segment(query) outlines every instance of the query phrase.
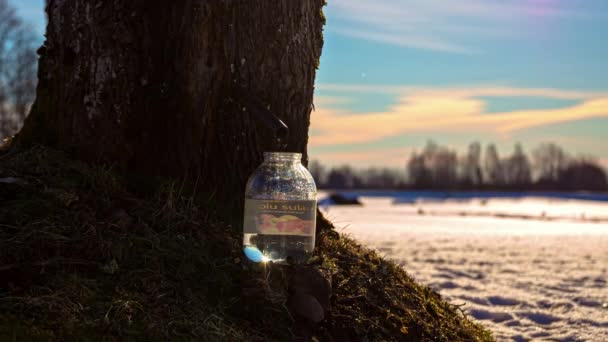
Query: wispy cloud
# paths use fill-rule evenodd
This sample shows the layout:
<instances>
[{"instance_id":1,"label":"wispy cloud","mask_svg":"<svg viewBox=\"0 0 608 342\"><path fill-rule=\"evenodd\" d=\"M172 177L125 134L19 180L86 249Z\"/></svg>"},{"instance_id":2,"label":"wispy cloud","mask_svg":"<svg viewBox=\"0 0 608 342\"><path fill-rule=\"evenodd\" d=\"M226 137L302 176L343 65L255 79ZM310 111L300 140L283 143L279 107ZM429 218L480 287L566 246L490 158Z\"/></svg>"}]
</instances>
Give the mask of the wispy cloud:
<instances>
[{"instance_id":1,"label":"wispy cloud","mask_svg":"<svg viewBox=\"0 0 608 342\"><path fill-rule=\"evenodd\" d=\"M481 38L523 38L526 34L522 22L536 22L543 20L568 18L585 15L564 6L561 1L510 1L464 0L456 2L441 0L332 0L328 6L332 21L329 27L339 34L366 40L413 48L458 53L467 53L476 52L477 48L472 41Z\"/></svg>"},{"instance_id":2,"label":"wispy cloud","mask_svg":"<svg viewBox=\"0 0 608 342\"><path fill-rule=\"evenodd\" d=\"M376 142L386 138L414 132L429 133L442 133L467 132L473 136L490 132L504 137L514 131L557 123L597 117L608 117L608 93L569 91L553 89L510 88L506 87L436 88L402 88L387 86L380 86L377 88L398 92L398 102L385 111L353 114L346 109L335 109L318 105L312 117L312 129L314 133L310 140L311 147L346 144ZM578 100L577 104L559 108L510 111L487 113L485 96L500 96L511 97L526 96ZM347 85L342 88L350 91L367 88L367 86ZM320 88L340 89L339 85L319 86Z\"/></svg>"},{"instance_id":3,"label":"wispy cloud","mask_svg":"<svg viewBox=\"0 0 608 342\"><path fill-rule=\"evenodd\" d=\"M473 50L457 44L450 43L441 39L427 37L401 33L397 32L384 32L354 28L344 28L340 27L335 30L341 34L352 37L389 44L406 47L423 49L459 53L472 53Z\"/></svg>"}]
</instances>

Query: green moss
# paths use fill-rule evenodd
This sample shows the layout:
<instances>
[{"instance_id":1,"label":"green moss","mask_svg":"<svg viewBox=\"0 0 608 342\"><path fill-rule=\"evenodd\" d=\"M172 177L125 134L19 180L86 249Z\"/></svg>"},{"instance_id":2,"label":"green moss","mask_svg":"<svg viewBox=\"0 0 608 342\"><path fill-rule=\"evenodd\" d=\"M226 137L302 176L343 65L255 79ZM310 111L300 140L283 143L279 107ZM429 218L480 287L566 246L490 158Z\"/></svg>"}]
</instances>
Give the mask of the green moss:
<instances>
[{"instance_id":1,"label":"green moss","mask_svg":"<svg viewBox=\"0 0 608 342\"><path fill-rule=\"evenodd\" d=\"M240 235L230 226L220 221L206 209L207 202L185 194L177 184L165 183L149 197L135 196L127 190L122 179L109 170L91 167L71 160L61 153L42 147L0 156L0 177L16 177L22 180L19 184L0 183L1 202L0 207L0 340L128 340L132 339L230 341L255 340L293 340L298 329L285 307L286 289L273 283L265 267L245 264L241 256ZM333 273L334 293L329 314L322 324L309 332L320 340L343 340L344 336L372 340L492 341L490 333L466 318L457 307L446 302L436 293L412 280L401 268L335 232L328 221L320 218L317 252L312 262Z\"/></svg>"},{"instance_id":2,"label":"green moss","mask_svg":"<svg viewBox=\"0 0 608 342\"><path fill-rule=\"evenodd\" d=\"M323 9L327 4L327 2L325 1L323 1L322 4L319 15L320 15L321 20L322 24L322 26L325 26L326 24L326 17Z\"/></svg>"}]
</instances>

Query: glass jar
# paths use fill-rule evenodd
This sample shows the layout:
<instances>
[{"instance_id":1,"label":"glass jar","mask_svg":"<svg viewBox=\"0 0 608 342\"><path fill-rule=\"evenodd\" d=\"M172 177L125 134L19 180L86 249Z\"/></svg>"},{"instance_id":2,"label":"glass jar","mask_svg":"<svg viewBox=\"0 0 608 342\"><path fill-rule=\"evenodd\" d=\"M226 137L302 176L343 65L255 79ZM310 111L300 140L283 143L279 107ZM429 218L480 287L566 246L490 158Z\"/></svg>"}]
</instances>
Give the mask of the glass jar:
<instances>
[{"instance_id":1,"label":"glass jar","mask_svg":"<svg viewBox=\"0 0 608 342\"><path fill-rule=\"evenodd\" d=\"M243 229L244 235L243 243L245 255L254 262L301 263L309 259L314 249L316 224L317 192L315 183L312 176L301 163L301 153L271 152L265 152L264 161L249 178L245 194L245 208Z\"/></svg>"}]
</instances>

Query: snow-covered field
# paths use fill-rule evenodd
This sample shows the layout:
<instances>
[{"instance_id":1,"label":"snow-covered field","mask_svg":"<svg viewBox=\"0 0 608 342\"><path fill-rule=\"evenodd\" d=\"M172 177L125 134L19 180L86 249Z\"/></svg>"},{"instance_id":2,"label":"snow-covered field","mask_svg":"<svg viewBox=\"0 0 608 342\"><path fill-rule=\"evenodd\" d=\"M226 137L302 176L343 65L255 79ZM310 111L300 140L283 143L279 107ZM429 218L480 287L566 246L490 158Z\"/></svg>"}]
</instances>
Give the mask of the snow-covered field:
<instances>
[{"instance_id":1,"label":"snow-covered field","mask_svg":"<svg viewBox=\"0 0 608 342\"><path fill-rule=\"evenodd\" d=\"M416 200L398 204L392 197L360 197L364 206L322 206L322 210L339 227L364 244L376 249L382 254L396 261L418 280L429 285L456 304L465 304L462 308L492 330L499 341L608 341L608 202L526 197L517 199L495 198L436 201Z\"/></svg>"}]
</instances>

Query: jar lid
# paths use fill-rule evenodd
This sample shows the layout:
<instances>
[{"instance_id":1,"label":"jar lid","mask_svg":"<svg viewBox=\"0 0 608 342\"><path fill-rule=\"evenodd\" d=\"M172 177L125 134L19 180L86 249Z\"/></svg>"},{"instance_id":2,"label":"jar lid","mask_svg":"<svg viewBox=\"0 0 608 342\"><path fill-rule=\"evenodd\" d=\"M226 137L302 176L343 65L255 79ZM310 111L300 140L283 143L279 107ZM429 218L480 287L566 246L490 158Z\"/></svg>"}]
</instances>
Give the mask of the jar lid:
<instances>
[{"instance_id":1,"label":"jar lid","mask_svg":"<svg viewBox=\"0 0 608 342\"><path fill-rule=\"evenodd\" d=\"M283 152L264 152L264 160L269 161L301 161L302 155L301 153Z\"/></svg>"}]
</instances>

